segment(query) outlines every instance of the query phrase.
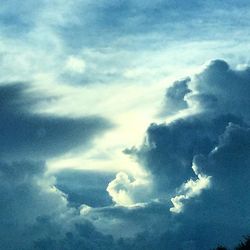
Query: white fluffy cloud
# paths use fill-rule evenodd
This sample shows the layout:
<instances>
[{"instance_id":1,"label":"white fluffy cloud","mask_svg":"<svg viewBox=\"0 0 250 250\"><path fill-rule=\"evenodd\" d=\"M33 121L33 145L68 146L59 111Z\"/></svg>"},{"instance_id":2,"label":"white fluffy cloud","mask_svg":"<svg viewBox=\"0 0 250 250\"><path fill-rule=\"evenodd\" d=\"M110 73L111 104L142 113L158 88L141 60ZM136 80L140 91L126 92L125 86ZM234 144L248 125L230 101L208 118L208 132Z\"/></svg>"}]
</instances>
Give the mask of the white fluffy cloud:
<instances>
[{"instance_id":1,"label":"white fluffy cloud","mask_svg":"<svg viewBox=\"0 0 250 250\"><path fill-rule=\"evenodd\" d=\"M173 204L173 207L169 209L171 212L178 213L183 212L184 205L185 201L200 195L204 189L208 189L210 186L211 180L211 176L207 176L203 174L198 172L197 166L193 165L192 168L197 176L197 179L193 180L193 179L188 180L187 182L182 185L178 192L178 195L170 199Z\"/></svg>"},{"instance_id":2,"label":"white fluffy cloud","mask_svg":"<svg viewBox=\"0 0 250 250\"><path fill-rule=\"evenodd\" d=\"M115 203L115 204L123 206L128 206L133 205L137 203L141 203L149 200L152 191L151 189L151 185L150 181L145 178L146 179L137 179L133 180L125 173L121 172L117 174L115 179L108 184L107 190L112 199Z\"/></svg>"}]
</instances>

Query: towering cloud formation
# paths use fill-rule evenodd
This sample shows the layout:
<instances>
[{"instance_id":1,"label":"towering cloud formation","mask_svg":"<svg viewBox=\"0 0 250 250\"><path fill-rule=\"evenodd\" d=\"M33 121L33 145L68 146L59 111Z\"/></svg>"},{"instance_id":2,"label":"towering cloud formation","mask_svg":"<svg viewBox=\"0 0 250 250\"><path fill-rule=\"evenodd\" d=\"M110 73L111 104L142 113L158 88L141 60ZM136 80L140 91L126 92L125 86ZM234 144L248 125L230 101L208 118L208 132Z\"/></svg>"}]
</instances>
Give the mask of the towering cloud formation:
<instances>
[{"instance_id":1,"label":"towering cloud formation","mask_svg":"<svg viewBox=\"0 0 250 250\"><path fill-rule=\"evenodd\" d=\"M140 148L134 148L124 151L137 159L152 176L154 197L158 197L160 203L167 200L173 202L169 207L169 213L172 213L171 220L167 222L165 238L172 237L172 249L209 249L220 242L234 245L242 234L247 234L250 223L247 212L250 208L249 194L250 164L250 139L249 135L250 101L250 70L246 67L239 69L231 69L225 61L215 60L208 63L201 72L194 76L174 83L166 92L166 114L175 114L179 112L179 118L167 123L157 124L151 124L147 131L145 142ZM178 224L178 228L170 234L168 227L175 228ZM208 233L212 238L207 239ZM185 248L186 244L191 248ZM178 242L181 237L182 241Z\"/></svg>"}]
</instances>

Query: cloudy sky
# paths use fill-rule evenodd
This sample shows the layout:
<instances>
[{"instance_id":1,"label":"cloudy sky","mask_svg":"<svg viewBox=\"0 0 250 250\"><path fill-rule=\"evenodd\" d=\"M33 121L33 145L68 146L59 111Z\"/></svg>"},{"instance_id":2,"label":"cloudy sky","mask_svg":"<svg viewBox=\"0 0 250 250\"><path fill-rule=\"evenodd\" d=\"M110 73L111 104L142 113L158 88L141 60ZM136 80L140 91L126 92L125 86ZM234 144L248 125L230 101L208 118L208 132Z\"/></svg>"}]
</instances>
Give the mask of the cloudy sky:
<instances>
[{"instance_id":1,"label":"cloudy sky","mask_svg":"<svg viewBox=\"0 0 250 250\"><path fill-rule=\"evenodd\" d=\"M212 249L219 245L233 247L246 235L250 233L250 201L248 191L250 187L250 69L250 29L250 4L248 0L188 0L98 0L2 0L0 7L0 226L0 250L100 250L154 249L187 250Z\"/></svg>"}]
</instances>

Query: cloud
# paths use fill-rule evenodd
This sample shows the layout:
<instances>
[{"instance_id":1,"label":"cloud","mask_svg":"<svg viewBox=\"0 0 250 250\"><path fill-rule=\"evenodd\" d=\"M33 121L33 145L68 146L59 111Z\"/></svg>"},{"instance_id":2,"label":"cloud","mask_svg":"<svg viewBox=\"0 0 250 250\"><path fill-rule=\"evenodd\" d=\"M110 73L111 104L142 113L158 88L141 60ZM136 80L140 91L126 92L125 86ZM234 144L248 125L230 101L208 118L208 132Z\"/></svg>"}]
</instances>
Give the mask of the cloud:
<instances>
[{"instance_id":1,"label":"cloud","mask_svg":"<svg viewBox=\"0 0 250 250\"><path fill-rule=\"evenodd\" d=\"M223 60L214 60L207 64L201 72L193 76L186 82L179 81L174 83L167 92L170 107L174 96L168 94L177 91L179 84L184 86L182 93L174 101L186 105L178 107L174 112L179 112L183 107L189 110L193 108L193 112L168 123L156 124L151 124L147 130L145 141L140 147L125 150L126 154L131 155L151 173L153 191L162 202L167 201L168 206L166 214L172 218L165 224L175 229L171 231L165 228L166 232L159 237L152 233L148 244L153 244L151 249L156 249L160 245L171 248L192 249L210 249L219 244L234 246L241 236L248 233L249 223L247 211L250 207L248 196L250 151L249 120L249 83L250 77L248 68L233 69ZM141 232L141 237L146 237L147 233ZM147 205L143 207L147 211ZM212 236L208 240L207 235Z\"/></svg>"},{"instance_id":2,"label":"cloud","mask_svg":"<svg viewBox=\"0 0 250 250\"><path fill-rule=\"evenodd\" d=\"M170 202L153 201L148 203L140 203L133 205L127 206L123 206L119 205L96 208L89 208L83 207L83 211L85 218L92 222L97 229L103 233L112 234L116 240L128 237L132 240L138 233L147 232L159 235L168 230L172 228L171 220L173 219L173 215L168 211L171 206Z\"/></svg>"},{"instance_id":3,"label":"cloud","mask_svg":"<svg viewBox=\"0 0 250 250\"><path fill-rule=\"evenodd\" d=\"M219 139L219 135L222 134L225 128L231 120L242 125L241 119L231 115L224 115L215 118L211 118L201 115L194 115L183 119L179 119L168 124L151 124L147 131L145 143L138 149L131 152L138 160L153 176L155 189L164 196L173 194L179 186L191 177L196 178L196 176L192 168L193 157L197 154L209 153L215 146Z\"/></svg>"},{"instance_id":4,"label":"cloud","mask_svg":"<svg viewBox=\"0 0 250 250\"><path fill-rule=\"evenodd\" d=\"M94 226L81 215L79 210L70 206L67 200L67 195L55 187L55 178L46 173L46 168L43 162L32 162L28 161L8 163L0 161L0 201L1 199L0 212L1 216L0 221L0 225L1 249L8 249L12 250L23 249L64 249L71 250L79 248L90 249L97 249L101 247L104 249L113 249L114 242L112 237L102 234L96 230Z\"/></svg>"},{"instance_id":5,"label":"cloud","mask_svg":"<svg viewBox=\"0 0 250 250\"><path fill-rule=\"evenodd\" d=\"M173 192L175 188L182 184L188 177L195 177L192 168L193 159L195 155L203 154L207 154L215 148L220 139L220 135L224 133L226 127L231 123L237 124L241 126L247 126L249 112L247 102L249 101L248 94L248 76L250 80L248 72L248 68L241 70L236 70L230 69L227 63L220 60L216 60L207 65L204 71L187 80L176 82L167 91L166 97L169 98L170 107L174 97L174 101L185 103L189 109L195 106L197 113L163 124L151 124L147 130L145 142L139 149L135 149L128 153L136 156L139 161L156 177L156 181L159 185L164 187L166 192ZM176 92L181 85L183 89L180 94ZM177 109L176 112L183 108L176 105Z\"/></svg>"},{"instance_id":6,"label":"cloud","mask_svg":"<svg viewBox=\"0 0 250 250\"><path fill-rule=\"evenodd\" d=\"M218 243L232 245L248 230L249 224L247 212L250 207L247 190L250 171L248 171L250 140L248 119L249 115L243 100L247 100L243 92L233 98L241 113L227 105L234 94L229 91L224 95L220 88L212 85L216 79L223 84L225 79L235 88L239 87L248 92L247 69L233 70L223 61L209 63L204 70L184 83L180 81L168 93L177 91L180 84L182 92L173 100L181 103L186 100L185 108L192 108L193 104L197 112L168 123L151 124L147 130L143 146L124 151L139 161L149 173L148 179L135 178L124 173L118 173L115 179L111 181L111 176L100 176L87 177L87 172L81 176L75 172L57 174L57 180L46 173L45 163L30 161L36 158L46 160L50 157L65 153L73 147L82 145L78 137L89 133L90 120L83 118L74 119L70 118L46 116L32 112L34 108L41 101L24 85L4 85L0 87L1 105L1 114L8 126L2 122L2 158L0 166L1 189L0 196L4 206L0 206L1 220L0 234L3 239L3 246L14 250L20 248L55 249L65 245L65 249L84 248L97 249L101 247L108 249L123 248L137 249L146 245L153 249L161 247L200 249L206 245L209 249ZM111 205L111 199L104 199L105 187L116 206ZM45 131L38 133L38 138L31 135L42 125ZM14 150L7 154L14 145L19 149L19 154ZM101 181L101 185L95 185L92 178ZM73 197L81 192L85 194L81 197ZM12 235L15 239L10 242L8 235ZM46 139L39 145L39 137ZM113 234L114 238L105 234ZM170 99L175 95L169 94ZM212 239L205 237L209 234ZM56 132L60 129L63 133ZM228 231L223 231L226 226ZM216 112L210 112L216 108Z\"/></svg>"},{"instance_id":7,"label":"cloud","mask_svg":"<svg viewBox=\"0 0 250 250\"><path fill-rule=\"evenodd\" d=\"M250 76L250 71L248 67L240 69L231 69L225 61L221 60L214 60L209 63L201 73L196 75L193 80L191 84L193 89L198 92L189 96L191 103L194 98L198 102L203 109L207 109L212 108L212 112L217 114L224 113L230 113L242 117L249 121L249 111L247 107L249 106L250 102L248 97L250 93L250 87L248 83ZM211 107L211 102L213 104Z\"/></svg>"},{"instance_id":8,"label":"cloud","mask_svg":"<svg viewBox=\"0 0 250 250\"><path fill-rule=\"evenodd\" d=\"M0 165L1 190L0 194L1 204L0 208L1 222L0 232L2 241L1 246L2 249L14 249L29 247L33 239L41 236L47 232L39 231L37 237L35 234L29 235L29 227L32 227L40 216L51 216L58 220L61 215L64 214L69 216L74 211L69 209L68 210L66 197L58 190L53 186L53 178L48 178L44 175L45 168L43 162L21 162L14 162L10 164L3 162Z\"/></svg>"},{"instance_id":9,"label":"cloud","mask_svg":"<svg viewBox=\"0 0 250 250\"><path fill-rule=\"evenodd\" d=\"M4 85L0 86L1 109L0 110L1 120L0 124L1 130L0 138L1 142L0 148L1 152L1 157L7 159L10 157L13 159L45 159L49 157L54 157L65 153L79 147L87 147L90 143L92 138L109 127L111 127L105 119L98 117L71 118L40 114L36 114L31 111L39 101L40 98L35 95L30 97L31 94L25 94L28 92L28 88L22 84L16 84L14 85Z\"/></svg>"},{"instance_id":10,"label":"cloud","mask_svg":"<svg viewBox=\"0 0 250 250\"><path fill-rule=\"evenodd\" d=\"M66 90L60 106L60 113L80 114L86 113L100 115L77 118L36 113L34 108L46 101L21 83L0 86L0 187L1 236L3 249L124 249L201 249L213 247L219 243L233 242L244 233L249 233L248 171L249 153L249 69L232 69L226 61L218 60L210 62L203 71L195 76L177 81L165 94L162 116L186 113L186 117L169 123L153 124L148 128L144 145L126 152L135 157L152 179L139 179L125 173L119 175L112 181L110 176L95 173L92 177L75 171L56 174L57 181L46 173L45 161L77 149L88 149L92 141L111 126L102 116L108 113L113 118L136 109L139 104L145 112L145 96L152 95L148 100L149 106L160 97L154 94L160 92L147 83L156 81L169 73L179 75L178 69L186 70L211 56L223 56L238 61L242 55L245 64L247 60L242 46L247 50L249 5L248 0L234 1L160 1L112 1L102 0L97 2L77 0L73 2L65 1L27 1L20 5L19 1L11 0L0 6L1 44L1 78L9 82L21 79L34 80L38 87L46 83L52 92L63 91L63 83L74 83L83 84L104 83L102 88L94 86L91 93L83 87L77 96ZM127 89L128 80L121 75L136 66L132 76L140 74ZM132 132L135 138L134 115L124 116L123 120ZM114 99L114 88L106 88L125 81L124 87L118 87ZM118 237L129 237L116 241L110 236L105 236L106 231ZM95 162L92 157L84 163L92 167ZM173 206L171 199L175 202L176 214L169 211ZM137 82L144 83L141 88L133 88ZM110 138L120 144L120 136ZM195 115L189 115L190 108L196 111ZM109 181L109 198L105 190ZM113 148L109 147L110 155L114 156ZM116 206L110 205L111 197ZM147 109L147 120L151 112ZM172 68L173 61L177 66ZM109 167L111 161L104 166Z\"/></svg>"},{"instance_id":11,"label":"cloud","mask_svg":"<svg viewBox=\"0 0 250 250\"><path fill-rule=\"evenodd\" d=\"M184 183L178 191L179 194L171 199L172 204L173 202L173 207L169 209L171 212L178 213L183 212L184 204L183 204L185 201L200 195L204 189L208 189L210 186L211 180L211 176L207 176L197 171L197 167L193 164L192 168L197 176L197 179L193 180L193 179L188 180L186 183Z\"/></svg>"},{"instance_id":12,"label":"cloud","mask_svg":"<svg viewBox=\"0 0 250 250\"><path fill-rule=\"evenodd\" d=\"M199 155L195 156L194 161L198 169L204 173L212 176L210 189L203 192L195 201L189 200L185 206L183 217L181 217L183 230L187 223L192 229L202 227L204 231L204 235L194 230L193 235L197 234L196 237L205 238L205 234L213 235L213 240L206 240L206 245L211 247L220 243L225 245L234 246L241 236L248 233L249 227L249 217L246 213L250 206L248 189L250 173L249 170L249 162L250 156L249 145L250 141L249 136L249 127L243 127L233 124L229 124L220 138L218 145L207 155ZM197 243L200 241L197 238Z\"/></svg>"},{"instance_id":13,"label":"cloud","mask_svg":"<svg viewBox=\"0 0 250 250\"><path fill-rule=\"evenodd\" d=\"M141 203L146 201L149 199L151 191L150 188L151 184L150 181L145 178L141 179L132 180L126 173L121 172L117 174L115 179L113 180L108 184L107 191L112 198L116 205L127 206L133 205L137 203Z\"/></svg>"},{"instance_id":14,"label":"cloud","mask_svg":"<svg viewBox=\"0 0 250 250\"><path fill-rule=\"evenodd\" d=\"M187 94L191 92L192 91L188 89L188 87L187 83L190 82L191 79L189 78L185 78L185 79L178 81L174 82L172 86L167 89L165 96L164 104L162 112L162 116L163 114L164 116L176 113L178 111L188 108L188 105L186 100L184 100L184 98Z\"/></svg>"},{"instance_id":15,"label":"cloud","mask_svg":"<svg viewBox=\"0 0 250 250\"><path fill-rule=\"evenodd\" d=\"M244 234L248 234L249 222L247 212L250 207L248 189L249 181L249 159L250 155L249 146L250 141L249 136L249 127L229 123L220 135L216 145L207 153L195 155L192 167L196 177L189 179L180 186L176 185L177 189L177 195L172 198L173 206L169 203L170 199L166 199L155 203L153 202L135 205L128 208L124 207L90 209L86 214L87 218L93 219L95 226L104 232L109 232L119 238L119 232L126 237L117 241L126 249L139 249L146 246L150 249L177 249L210 249L219 244L234 246ZM156 231L159 227L162 231Z\"/></svg>"},{"instance_id":16,"label":"cloud","mask_svg":"<svg viewBox=\"0 0 250 250\"><path fill-rule=\"evenodd\" d=\"M55 186L63 192L67 194L67 199L70 205L75 207L79 207L83 204L92 207L99 207L111 205L112 201L106 190L109 182L111 182L114 177L114 173L107 173L91 171L65 169L55 173L56 182Z\"/></svg>"}]
</instances>

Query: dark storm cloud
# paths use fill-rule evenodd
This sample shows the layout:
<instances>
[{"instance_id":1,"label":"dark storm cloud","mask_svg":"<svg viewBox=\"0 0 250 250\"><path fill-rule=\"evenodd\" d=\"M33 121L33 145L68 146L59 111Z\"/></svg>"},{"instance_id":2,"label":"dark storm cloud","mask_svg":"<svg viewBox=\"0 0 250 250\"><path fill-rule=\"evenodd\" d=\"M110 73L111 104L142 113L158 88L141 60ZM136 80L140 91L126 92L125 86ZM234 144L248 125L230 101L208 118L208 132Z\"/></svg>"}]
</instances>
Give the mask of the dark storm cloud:
<instances>
[{"instance_id":1,"label":"dark storm cloud","mask_svg":"<svg viewBox=\"0 0 250 250\"><path fill-rule=\"evenodd\" d=\"M250 206L248 191L250 186L250 138L249 134L250 100L250 79L249 68L233 69L223 60L215 60L206 65L203 71L191 78L184 89L191 91L182 92L177 99L180 104L186 101L188 109L196 109L197 113L176 120L167 124L151 124L147 131L145 142L139 149L134 148L125 152L133 155L152 173L158 194L162 197L162 192L175 194L175 199L181 202L173 206L184 205L181 209L182 213L175 215L169 223L173 228L178 225L178 229L170 234L166 231L165 235L155 238L151 234L152 249L159 247L159 241L162 241L161 246L173 243L171 250L177 247L181 249L210 249L219 244L225 244L229 246L235 245L242 235L249 233L250 220L248 213ZM209 176L210 185L208 189L202 191L197 195L189 195L198 188L197 180L205 176ZM167 93L174 91L179 87L175 82ZM184 190L185 185L189 187L189 194ZM169 99L170 105L173 98L170 94ZM182 104L179 109L183 108Z\"/></svg>"},{"instance_id":2,"label":"dark storm cloud","mask_svg":"<svg viewBox=\"0 0 250 250\"><path fill-rule=\"evenodd\" d=\"M170 106L175 103L176 111L194 107L198 112L166 124L151 124L147 131L145 142L139 149L126 150L127 154L134 155L153 176L154 191L158 196L158 200L129 207L110 206L110 198L102 194L111 177L107 175L94 175L90 177L87 173L63 172L54 177L46 174L45 162L34 162L29 159L44 159L64 153L73 148L88 144L96 133L109 126L100 118L84 118L74 119L41 115L32 113L33 107L39 103L39 98L30 94L29 89L20 83L13 85L4 85L0 87L1 140L0 183L1 216L0 231L2 249L18 250L23 249L63 249L67 250L82 249L210 249L219 243L233 245L245 234L249 233L250 220L248 213L250 206L248 191L250 175L249 166L250 158L249 95L250 69L233 70L223 60L212 61L201 73L192 78L175 82L166 95ZM195 192L199 175L211 176L211 187L195 195L188 195L183 185L192 183L191 192ZM170 208L177 205L171 203L170 197L177 197L183 205L182 213L176 214L170 212ZM111 234L123 238L117 240L103 233ZM14 158L27 160L13 162Z\"/></svg>"},{"instance_id":3,"label":"dark storm cloud","mask_svg":"<svg viewBox=\"0 0 250 250\"><path fill-rule=\"evenodd\" d=\"M0 130L1 128L0 139L1 142L0 147L0 157L7 159L11 156L11 159L43 159L47 157L53 157L64 153L78 147L85 147L89 145L93 137L98 135L98 134L111 126L104 118L94 117L72 118L48 115L44 115L31 113L32 108L40 98L32 97L27 92L27 86L19 84L14 85L6 85L0 86L0 104L1 102L0 114L1 118L0 123Z\"/></svg>"},{"instance_id":4,"label":"dark storm cloud","mask_svg":"<svg viewBox=\"0 0 250 250\"><path fill-rule=\"evenodd\" d=\"M140 162L152 173L155 178L155 184L157 188L165 192L171 193L189 177L194 177L194 173L192 169L193 155L209 153L216 145L219 139L219 135L223 133L226 126L231 122L242 124L242 120L236 116L230 115L224 115L211 119L201 115L196 115L194 116L177 120L168 124L153 124L148 128L147 133L146 143L135 153L139 159Z\"/></svg>"}]
</instances>

